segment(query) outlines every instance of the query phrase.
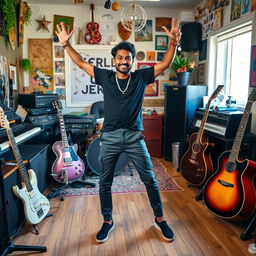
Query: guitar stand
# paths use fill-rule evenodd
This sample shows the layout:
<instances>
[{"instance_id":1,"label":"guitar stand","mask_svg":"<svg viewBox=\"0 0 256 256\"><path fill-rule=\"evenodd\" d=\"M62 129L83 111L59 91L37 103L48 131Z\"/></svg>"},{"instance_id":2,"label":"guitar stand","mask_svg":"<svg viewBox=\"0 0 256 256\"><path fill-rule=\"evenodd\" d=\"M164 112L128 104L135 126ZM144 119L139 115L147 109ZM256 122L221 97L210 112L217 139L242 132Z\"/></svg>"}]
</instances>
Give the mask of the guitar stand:
<instances>
[{"instance_id":1,"label":"guitar stand","mask_svg":"<svg viewBox=\"0 0 256 256\"><path fill-rule=\"evenodd\" d=\"M0 255L3 256L10 254L15 251L31 251L44 252L48 251L46 246L42 246L22 245L15 245L12 243L9 231L8 224L8 219L6 207L6 202L4 189L3 176L3 166L4 160L0 158L0 202L2 202L2 204L1 208L2 212L1 216L3 221L4 239L2 239L1 244L3 244L4 248L0 251Z\"/></svg>"},{"instance_id":2,"label":"guitar stand","mask_svg":"<svg viewBox=\"0 0 256 256\"><path fill-rule=\"evenodd\" d=\"M67 183L56 188L53 188L51 194L50 192L47 196L48 199L52 199L52 198L56 197L60 198L61 201L64 201L64 197L60 195L62 194L60 192L69 187L78 188L79 188L87 186L94 187L97 185L94 183L88 182L80 180L79 181L75 181L71 183Z\"/></svg>"},{"instance_id":3,"label":"guitar stand","mask_svg":"<svg viewBox=\"0 0 256 256\"><path fill-rule=\"evenodd\" d=\"M32 225L36 235L39 235L40 233L37 227L37 224L33 224L35 225ZM53 216L53 214L47 214L45 217L45 218Z\"/></svg>"}]
</instances>

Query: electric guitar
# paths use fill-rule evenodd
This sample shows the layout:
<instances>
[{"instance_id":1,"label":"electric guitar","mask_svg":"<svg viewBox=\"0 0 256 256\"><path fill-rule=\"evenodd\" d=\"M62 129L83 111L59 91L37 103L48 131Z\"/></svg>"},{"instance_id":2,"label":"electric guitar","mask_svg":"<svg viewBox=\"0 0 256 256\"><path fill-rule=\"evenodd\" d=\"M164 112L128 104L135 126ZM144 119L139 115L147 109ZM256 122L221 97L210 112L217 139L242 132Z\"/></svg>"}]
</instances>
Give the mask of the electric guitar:
<instances>
[{"instance_id":1,"label":"electric guitar","mask_svg":"<svg viewBox=\"0 0 256 256\"><path fill-rule=\"evenodd\" d=\"M65 183L72 182L81 178L85 171L85 166L83 160L77 155L77 151L78 147L76 143L72 146L69 145L67 135L65 128L64 120L62 112L62 106L60 101L56 100L57 101L53 101L53 106L57 109L60 126L62 141L57 141L53 144L52 149L56 156L56 158L52 166L51 172L53 177L57 182L61 183Z\"/></svg>"},{"instance_id":2,"label":"electric guitar","mask_svg":"<svg viewBox=\"0 0 256 256\"><path fill-rule=\"evenodd\" d=\"M204 183L209 177L213 172L213 166L210 154L213 144L208 142L208 137L204 133L204 129L207 119L209 113L210 105L213 99L217 97L217 96L223 88L223 85L219 85L215 90L208 101L201 123L200 127L198 132L191 135L189 141L189 147L183 156L181 160L180 170L184 178L188 181L195 186L200 186L204 184Z\"/></svg>"},{"instance_id":3,"label":"electric guitar","mask_svg":"<svg viewBox=\"0 0 256 256\"><path fill-rule=\"evenodd\" d=\"M17 185L12 188L15 195L21 199L23 203L24 207L25 216L28 222L33 225L37 224L43 220L48 213L50 208L50 204L47 198L39 192L37 185L37 178L35 172L31 169L27 170L24 164L22 159L18 148L11 128L2 108L0 106L0 126L5 128L9 141L19 168L20 173L22 180L22 188L20 189Z\"/></svg>"},{"instance_id":4,"label":"electric guitar","mask_svg":"<svg viewBox=\"0 0 256 256\"><path fill-rule=\"evenodd\" d=\"M100 42L102 38L102 37L99 31L99 24L95 22L94 21L94 13L93 15L94 8L94 4L92 4L91 3L90 8L92 12L92 22L91 22L87 24L87 31L84 38L87 43L92 44L96 44Z\"/></svg>"},{"instance_id":5,"label":"electric guitar","mask_svg":"<svg viewBox=\"0 0 256 256\"><path fill-rule=\"evenodd\" d=\"M231 151L226 151L221 154L218 161L218 169L209 179L206 183L203 192L204 201L207 208L215 214L221 217L233 220L243 221L252 216L256 208L256 195L253 180L256 174L256 162L246 159L242 161L238 159L240 147L253 103L256 99L256 88L254 88L249 98L236 135Z\"/></svg>"}]
</instances>

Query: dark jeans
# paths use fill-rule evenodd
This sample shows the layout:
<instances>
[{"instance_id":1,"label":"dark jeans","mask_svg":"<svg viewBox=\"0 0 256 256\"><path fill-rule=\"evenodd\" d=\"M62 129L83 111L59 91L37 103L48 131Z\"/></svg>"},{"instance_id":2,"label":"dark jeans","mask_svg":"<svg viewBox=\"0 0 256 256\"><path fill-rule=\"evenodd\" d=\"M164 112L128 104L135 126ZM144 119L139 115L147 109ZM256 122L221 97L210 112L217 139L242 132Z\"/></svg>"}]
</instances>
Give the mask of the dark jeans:
<instances>
[{"instance_id":1,"label":"dark jeans","mask_svg":"<svg viewBox=\"0 0 256 256\"><path fill-rule=\"evenodd\" d=\"M144 137L140 131L135 131L127 129L119 129L111 132L103 132L101 139L100 155L99 158L102 164L103 172L100 178L100 186L99 190L101 206L101 212L105 221L112 220L112 195L111 190L116 162L121 152L125 152L139 173L141 179L146 187L151 206L153 209L155 217L163 217L162 204L159 190L152 167L152 163L144 139Z\"/></svg>"}]
</instances>

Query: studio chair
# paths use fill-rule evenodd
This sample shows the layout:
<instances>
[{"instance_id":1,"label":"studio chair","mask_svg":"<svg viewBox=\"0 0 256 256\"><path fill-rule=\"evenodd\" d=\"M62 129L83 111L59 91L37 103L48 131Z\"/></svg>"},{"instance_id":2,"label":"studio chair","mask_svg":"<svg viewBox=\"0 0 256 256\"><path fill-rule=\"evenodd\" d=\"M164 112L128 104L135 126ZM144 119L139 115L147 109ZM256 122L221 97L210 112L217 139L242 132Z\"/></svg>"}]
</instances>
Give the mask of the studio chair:
<instances>
[{"instance_id":1,"label":"studio chair","mask_svg":"<svg viewBox=\"0 0 256 256\"><path fill-rule=\"evenodd\" d=\"M94 102L91 107L90 112L90 114L94 114L96 119L103 118L104 118L104 101L96 101L98 102Z\"/></svg>"}]
</instances>

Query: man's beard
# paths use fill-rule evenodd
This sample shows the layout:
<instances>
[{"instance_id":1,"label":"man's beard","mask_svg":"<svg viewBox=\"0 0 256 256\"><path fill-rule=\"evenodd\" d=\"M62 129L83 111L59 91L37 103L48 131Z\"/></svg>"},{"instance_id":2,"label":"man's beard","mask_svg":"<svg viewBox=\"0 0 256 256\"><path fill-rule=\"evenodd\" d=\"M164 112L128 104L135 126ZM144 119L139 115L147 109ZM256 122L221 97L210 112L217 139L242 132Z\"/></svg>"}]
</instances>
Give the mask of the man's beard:
<instances>
[{"instance_id":1,"label":"man's beard","mask_svg":"<svg viewBox=\"0 0 256 256\"><path fill-rule=\"evenodd\" d=\"M126 64L120 64L116 66L116 70L121 73L124 74L125 74L129 73L132 67L132 65ZM120 66L125 66L128 68L124 71L119 69Z\"/></svg>"}]
</instances>

